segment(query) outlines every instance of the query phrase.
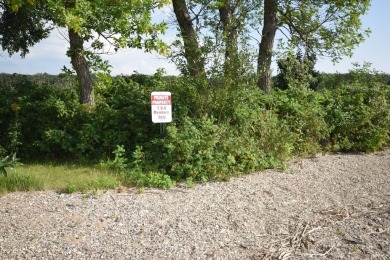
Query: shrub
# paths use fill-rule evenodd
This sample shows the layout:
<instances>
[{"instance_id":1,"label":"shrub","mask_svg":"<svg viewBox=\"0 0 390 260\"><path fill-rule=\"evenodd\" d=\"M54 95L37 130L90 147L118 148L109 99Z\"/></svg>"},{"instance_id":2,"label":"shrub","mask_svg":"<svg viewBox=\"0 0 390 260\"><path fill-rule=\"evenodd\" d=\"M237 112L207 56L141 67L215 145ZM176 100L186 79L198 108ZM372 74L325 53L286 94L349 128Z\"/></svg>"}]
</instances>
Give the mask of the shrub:
<instances>
[{"instance_id":1,"label":"shrub","mask_svg":"<svg viewBox=\"0 0 390 260\"><path fill-rule=\"evenodd\" d=\"M160 72L153 76L137 75L125 77L106 78L97 85L97 106L94 110L78 104L77 90L73 85L60 86L57 81L39 81L23 76L10 77L0 92L5 97L0 100L0 131L6 134L0 135L0 155L17 151L23 158L43 160L101 162L119 173L125 184L140 186L168 188L176 181L184 179L193 181L204 180L224 180L234 176L267 168L282 167L285 162L296 155L310 155L325 149L352 151L374 151L390 143L389 137L390 121L390 88L364 67L339 82L333 80L331 87L318 93L298 84L309 84L307 78L296 78L286 90L275 89L268 96L254 86L253 79L235 81L216 78L206 80L182 77L164 77ZM166 136L161 138L158 124L151 123L150 110L150 92L163 90L172 92L173 122L166 127ZM72 183L64 190L70 192L113 185L111 181L102 180L102 183Z\"/></svg>"},{"instance_id":2,"label":"shrub","mask_svg":"<svg viewBox=\"0 0 390 260\"><path fill-rule=\"evenodd\" d=\"M163 142L163 149L164 155L161 163L170 175L177 179L210 180L215 179L224 180L236 175L249 173L258 170L274 167L281 166L284 160L290 157L291 150L289 146L289 136L284 127L280 127L279 122L272 114L263 111L251 110L247 107L235 112L242 115L248 115L245 119L236 114L237 118L220 122L212 118L201 117L197 119L186 117L180 123L172 124L167 128L167 135ZM235 120L235 124L231 123Z\"/></svg>"},{"instance_id":3,"label":"shrub","mask_svg":"<svg viewBox=\"0 0 390 260\"><path fill-rule=\"evenodd\" d=\"M323 108L323 95L310 89L304 87L302 88L290 88L286 90L274 90L268 98L268 106L271 111L273 111L282 122L281 124L286 127L289 132L292 136L292 145L294 154L303 156L314 154L322 150L321 144L325 144L329 137L329 133L328 126L325 120L325 115L326 111Z\"/></svg>"},{"instance_id":4,"label":"shrub","mask_svg":"<svg viewBox=\"0 0 390 260\"><path fill-rule=\"evenodd\" d=\"M390 107L389 98L390 89L382 84L365 85L358 83L344 85L330 91L325 91L326 99L325 108L327 112L326 118L330 131L330 138L332 145L332 149L336 151L358 151L369 152L378 150L390 142Z\"/></svg>"},{"instance_id":5,"label":"shrub","mask_svg":"<svg viewBox=\"0 0 390 260\"><path fill-rule=\"evenodd\" d=\"M141 146L137 146L136 150L133 152L133 156L132 161L129 166L127 170L123 174L123 184L128 185L137 186L158 188L167 189L171 187L175 183L169 175L165 174L165 171L158 166L158 159L156 159L155 155L159 156L159 153L151 152L150 149L148 154L145 154ZM146 159L147 155L151 160Z\"/></svg>"},{"instance_id":6,"label":"shrub","mask_svg":"<svg viewBox=\"0 0 390 260\"><path fill-rule=\"evenodd\" d=\"M361 65L355 64L355 68L348 73L338 85L333 86L331 90L325 90L324 95L325 99L324 106L326 113L325 119L330 130L330 142L334 151L356 151L369 152L377 150L390 143L390 89L383 79L383 74L371 69L370 64Z\"/></svg>"}]
</instances>

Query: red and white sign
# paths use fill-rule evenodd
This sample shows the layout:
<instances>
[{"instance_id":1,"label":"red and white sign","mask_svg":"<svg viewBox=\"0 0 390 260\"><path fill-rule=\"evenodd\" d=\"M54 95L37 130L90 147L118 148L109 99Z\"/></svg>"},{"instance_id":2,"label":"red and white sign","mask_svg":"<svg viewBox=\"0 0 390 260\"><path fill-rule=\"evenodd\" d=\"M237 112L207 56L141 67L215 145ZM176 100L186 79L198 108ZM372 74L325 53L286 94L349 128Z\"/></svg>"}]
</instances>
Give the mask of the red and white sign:
<instances>
[{"instance_id":1,"label":"red and white sign","mask_svg":"<svg viewBox=\"0 0 390 260\"><path fill-rule=\"evenodd\" d=\"M167 123L172 122L172 110L171 93L169 92L152 92L151 95L151 102L152 122L155 123Z\"/></svg>"}]
</instances>

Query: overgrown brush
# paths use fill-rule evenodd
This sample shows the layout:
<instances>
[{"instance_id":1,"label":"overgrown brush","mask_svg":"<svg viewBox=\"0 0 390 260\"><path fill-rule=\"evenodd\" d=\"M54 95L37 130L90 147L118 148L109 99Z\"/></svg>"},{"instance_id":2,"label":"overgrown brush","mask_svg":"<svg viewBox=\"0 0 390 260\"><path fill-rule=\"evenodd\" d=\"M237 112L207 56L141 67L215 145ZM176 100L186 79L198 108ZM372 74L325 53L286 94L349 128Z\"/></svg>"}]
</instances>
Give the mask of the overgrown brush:
<instances>
[{"instance_id":1,"label":"overgrown brush","mask_svg":"<svg viewBox=\"0 0 390 260\"><path fill-rule=\"evenodd\" d=\"M17 149L19 155L30 160L54 159L61 161L73 160L91 162L102 162L113 171L120 172L123 183L129 185L168 188L179 180L224 180L234 176L267 168L282 167L286 161L295 156L305 156L324 151L376 151L390 143L390 88L377 78L375 72L364 68L350 72L352 76L327 88L322 86L320 91L314 91L296 83L283 90L274 90L267 96L249 81L226 82L216 79L209 80L180 77L164 77L159 73L153 76L116 77L106 81L97 88L97 108L92 110L78 104L76 88L61 88L51 85L38 85L24 77L15 79L0 91L7 98L1 99L0 116L0 131L5 134L0 136L0 153L8 153ZM173 122L167 125L165 138L160 138L159 125L151 123L150 112L150 92L160 90L171 91L173 101ZM85 188L69 185L68 190Z\"/></svg>"},{"instance_id":2,"label":"overgrown brush","mask_svg":"<svg viewBox=\"0 0 390 260\"><path fill-rule=\"evenodd\" d=\"M390 138L390 87L380 84L374 84L366 86L358 82L341 86L331 91L325 91L326 100L324 108L326 112L325 119L328 124L330 132L330 142L334 151L352 151L369 152L376 151L389 144Z\"/></svg>"}]
</instances>

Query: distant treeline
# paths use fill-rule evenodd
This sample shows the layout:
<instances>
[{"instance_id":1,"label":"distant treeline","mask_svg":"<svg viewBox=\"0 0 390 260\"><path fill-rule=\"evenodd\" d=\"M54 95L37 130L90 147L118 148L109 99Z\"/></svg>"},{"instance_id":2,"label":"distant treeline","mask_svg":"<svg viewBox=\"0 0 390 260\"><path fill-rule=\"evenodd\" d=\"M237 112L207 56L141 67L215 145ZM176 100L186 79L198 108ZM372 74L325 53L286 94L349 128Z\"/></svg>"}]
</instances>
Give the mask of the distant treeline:
<instances>
[{"instance_id":1,"label":"distant treeline","mask_svg":"<svg viewBox=\"0 0 390 260\"><path fill-rule=\"evenodd\" d=\"M8 85L12 85L16 79L18 81L23 78L28 81L33 82L39 85L54 85L60 88L69 88L73 87L78 83L75 77L65 74L53 75L45 73L38 73L33 75L19 74L15 73L11 74L5 73L0 73L0 87L4 87ZM316 79L312 89L317 90L330 89L336 86L341 82L347 82L355 79L356 75L353 73L318 73L316 75ZM365 77L369 80L375 78L375 80L387 85L390 85L390 74L386 73L379 73L374 75L370 73L364 74L366 76L359 75L359 77ZM135 74L131 75L122 75L114 76L113 78L121 77L130 79L140 84L146 81L151 76L143 74ZM273 82L273 86L282 89L288 88L279 84L277 75L272 78ZM181 76L165 76L162 78L173 79Z\"/></svg>"},{"instance_id":2,"label":"distant treeline","mask_svg":"<svg viewBox=\"0 0 390 260\"><path fill-rule=\"evenodd\" d=\"M324 89L331 88L335 87L338 83L339 82L347 82L355 79L356 77L357 76L353 73L320 73L318 76L317 89ZM359 75L359 77L367 77L366 80L369 81L369 80L374 78L375 76L375 80L384 84L389 85L390 85L390 74L385 73L381 73L373 75L374 74L366 73L368 74Z\"/></svg>"}]
</instances>

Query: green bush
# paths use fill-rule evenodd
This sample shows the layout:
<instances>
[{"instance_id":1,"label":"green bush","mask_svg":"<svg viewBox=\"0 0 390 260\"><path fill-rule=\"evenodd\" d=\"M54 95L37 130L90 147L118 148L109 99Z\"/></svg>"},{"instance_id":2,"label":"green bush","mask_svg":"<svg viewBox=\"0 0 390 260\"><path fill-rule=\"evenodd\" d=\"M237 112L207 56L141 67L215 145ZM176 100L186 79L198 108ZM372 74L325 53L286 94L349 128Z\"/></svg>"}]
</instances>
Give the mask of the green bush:
<instances>
[{"instance_id":1,"label":"green bush","mask_svg":"<svg viewBox=\"0 0 390 260\"><path fill-rule=\"evenodd\" d=\"M261 98L261 92L254 89L238 89L229 97L222 91L213 95L219 97L210 110L207 116L187 116L168 126L166 138L162 141L163 151L160 168L165 169L174 179L185 179L190 178L194 180L228 179L229 177L252 172L256 170L281 166L286 159L291 157L291 136L275 115L265 110Z\"/></svg>"},{"instance_id":2,"label":"green bush","mask_svg":"<svg viewBox=\"0 0 390 260\"><path fill-rule=\"evenodd\" d=\"M206 80L183 77L164 77L160 72L153 76L138 75L107 78L97 83L96 94L97 105L94 110L78 104L77 87L71 84L62 84L60 80L37 80L37 78L18 75L1 76L0 101L0 133L0 156L16 152L25 160L84 161L88 163L102 162L111 169L120 173L124 183L130 185L168 188L177 180L224 180L234 176L267 168L282 167L286 161L296 155L303 156L314 154L325 149L348 151L375 151L389 144L390 114L390 89L377 74L364 67L351 72L339 81L327 76L328 88L321 84L321 93L298 85L305 81L294 81L287 90L275 89L267 96L253 84L253 79L235 81L216 78ZM151 123L150 108L150 95L152 91L171 91L173 104L173 122L167 125L165 138L160 137L160 125ZM101 183L69 184L65 191L70 192L115 185L111 182L103 179Z\"/></svg>"},{"instance_id":3,"label":"green bush","mask_svg":"<svg viewBox=\"0 0 390 260\"><path fill-rule=\"evenodd\" d=\"M292 137L292 145L294 154L303 156L310 155L317 153L323 149L322 144L324 146L329 137L329 131L328 126L325 120L325 116L326 112L323 107L323 103L324 99L322 94L304 87L302 88L290 88L286 90L274 90L268 98L268 106L271 111L273 111L282 122L281 124L287 128Z\"/></svg>"},{"instance_id":4,"label":"green bush","mask_svg":"<svg viewBox=\"0 0 390 260\"><path fill-rule=\"evenodd\" d=\"M167 136L164 141L164 148L166 148L166 152L163 159L169 168L168 172L176 179L184 179L191 177L194 179L213 179L219 174L230 175L232 171L230 168L235 162L234 156L229 153L224 145L229 145L226 128L214 123L212 119L204 118L193 120L189 118L184 118L180 125L170 125L167 130Z\"/></svg>"},{"instance_id":5,"label":"green bush","mask_svg":"<svg viewBox=\"0 0 390 260\"><path fill-rule=\"evenodd\" d=\"M325 118L328 124L330 131L330 139L333 151L356 151L369 152L378 150L389 143L390 139L390 91L389 87L381 84L364 85L359 83L344 85L330 91L325 92L326 97L325 108L327 113Z\"/></svg>"},{"instance_id":6,"label":"green bush","mask_svg":"<svg viewBox=\"0 0 390 260\"><path fill-rule=\"evenodd\" d=\"M125 171L126 168L128 168L128 161L126 157L125 156L125 150L123 145L118 145L117 148L113 153L115 156L116 157L112 160L108 159L107 162L101 162L100 165L104 167L108 167L110 169L118 172L122 172Z\"/></svg>"},{"instance_id":7,"label":"green bush","mask_svg":"<svg viewBox=\"0 0 390 260\"><path fill-rule=\"evenodd\" d=\"M382 73L371 69L370 64L365 64L361 66L355 64L355 68L346 75L336 84L329 89L324 90L324 108L326 112L325 119L328 125L330 132L330 141L332 150L337 151L354 151L369 152L378 150L390 143L390 90L389 86L385 84Z\"/></svg>"}]
</instances>

